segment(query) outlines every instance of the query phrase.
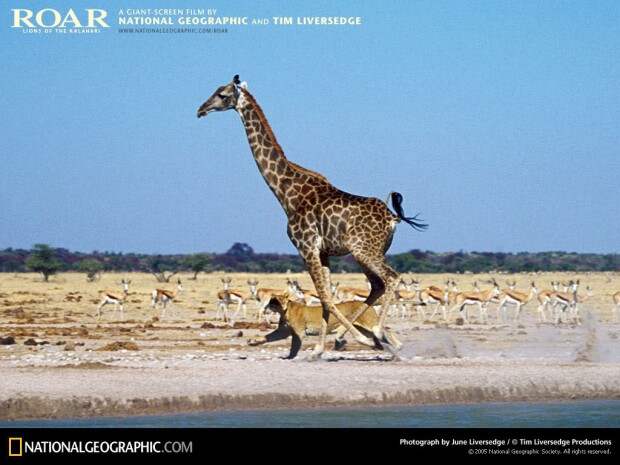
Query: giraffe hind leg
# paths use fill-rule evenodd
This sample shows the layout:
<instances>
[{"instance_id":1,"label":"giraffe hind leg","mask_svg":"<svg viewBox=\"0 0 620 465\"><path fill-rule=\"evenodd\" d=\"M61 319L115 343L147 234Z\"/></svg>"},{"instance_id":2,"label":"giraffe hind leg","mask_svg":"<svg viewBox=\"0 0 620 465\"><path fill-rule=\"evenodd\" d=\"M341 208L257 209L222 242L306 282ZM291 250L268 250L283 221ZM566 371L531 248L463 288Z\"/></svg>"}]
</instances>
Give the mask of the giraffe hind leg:
<instances>
[{"instance_id":1,"label":"giraffe hind leg","mask_svg":"<svg viewBox=\"0 0 620 465\"><path fill-rule=\"evenodd\" d=\"M371 286L371 289L369 294L365 301L365 305L362 305L352 316L349 320L353 323L381 297L385 291L385 287L382 280L376 274L366 267L362 266L362 269L368 280ZM337 341L341 341L348 331L347 327L341 326L340 327L337 332Z\"/></svg>"},{"instance_id":2,"label":"giraffe hind leg","mask_svg":"<svg viewBox=\"0 0 620 465\"><path fill-rule=\"evenodd\" d=\"M364 253L354 252L352 257L360 264L367 275L371 283L371 294L366 302L370 306L383 295L383 300L379 314L379 320L377 325L373 328L373 332L378 339L389 344L384 335L384 327L390 305L393 299L398 277L398 274L387 264L383 255L377 256L368 256ZM371 296L375 299L371 303Z\"/></svg>"}]
</instances>

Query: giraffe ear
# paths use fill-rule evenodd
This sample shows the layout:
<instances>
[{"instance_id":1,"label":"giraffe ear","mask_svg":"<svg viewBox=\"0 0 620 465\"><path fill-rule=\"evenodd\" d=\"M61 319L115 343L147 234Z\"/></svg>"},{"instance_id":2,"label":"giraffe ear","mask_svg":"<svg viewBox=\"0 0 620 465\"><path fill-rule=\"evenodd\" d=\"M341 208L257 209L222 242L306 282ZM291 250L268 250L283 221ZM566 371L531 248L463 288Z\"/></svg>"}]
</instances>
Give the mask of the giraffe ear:
<instances>
[{"instance_id":1,"label":"giraffe ear","mask_svg":"<svg viewBox=\"0 0 620 465\"><path fill-rule=\"evenodd\" d=\"M248 87L247 81L244 81L238 84L239 89L240 88L247 89Z\"/></svg>"}]
</instances>

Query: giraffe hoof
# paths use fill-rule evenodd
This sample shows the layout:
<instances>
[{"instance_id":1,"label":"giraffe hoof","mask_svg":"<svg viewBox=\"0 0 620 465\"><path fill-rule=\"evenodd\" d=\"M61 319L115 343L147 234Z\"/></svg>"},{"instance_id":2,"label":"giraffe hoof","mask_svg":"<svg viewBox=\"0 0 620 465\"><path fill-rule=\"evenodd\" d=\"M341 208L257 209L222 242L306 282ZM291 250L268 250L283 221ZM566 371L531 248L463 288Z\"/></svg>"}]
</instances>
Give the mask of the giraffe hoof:
<instances>
[{"instance_id":1,"label":"giraffe hoof","mask_svg":"<svg viewBox=\"0 0 620 465\"><path fill-rule=\"evenodd\" d=\"M375 347L375 341L372 339L365 336L362 336L355 339L361 344L371 347Z\"/></svg>"},{"instance_id":2,"label":"giraffe hoof","mask_svg":"<svg viewBox=\"0 0 620 465\"><path fill-rule=\"evenodd\" d=\"M314 351L307 357L306 356L306 361L311 362L319 361L321 358L322 352L318 352Z\"/></svg>"},{"instance_id":3,"label":"giraffe hoof","mask_svg":"<svg viewBox=\"0 0 620 465\"><path fill-rule=\"evenodd\" d=\"M348 342L344 339L341 340L337 339L336 339L334 343L334 350L338 351L342 351L345 350L347 343Z\"/></svg>"}]
</instances>

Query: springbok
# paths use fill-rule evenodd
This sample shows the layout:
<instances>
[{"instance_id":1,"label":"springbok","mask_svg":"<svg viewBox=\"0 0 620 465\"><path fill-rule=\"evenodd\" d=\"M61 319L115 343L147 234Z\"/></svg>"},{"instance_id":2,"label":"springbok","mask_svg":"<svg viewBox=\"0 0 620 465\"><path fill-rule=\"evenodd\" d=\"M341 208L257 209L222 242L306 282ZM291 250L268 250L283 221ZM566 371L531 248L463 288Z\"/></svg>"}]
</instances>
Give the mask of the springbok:
<instances>
[{"instance_id":1,"label":"springbok","mask_svg":"<svg viewBox=\"0 0 620 465\"><path fill-rule=\"evenodd\" d=\"M577 324L581 324L581 320L579 312L579 304L584 303L593 296L592 288L588 285L586 288L586 296L581 296L577 295L573 310L573 319Z\"/></svg>"},{"instance_id":2,"label":"springbok","mask_svg":"<svg viewBox=\"0 0 620 465\"><path fill-rule=\"evenodd\" d=\"M122 293L116 291L106 290L101 291L100 294L101 300L98 306L97 311L97 319L100 319L101 315L101 310L105 305L110 304L114 304L116 309L119 310L120 319L124 319L124 309L123 305L125 302L129 293L129 286L132 280L121 279Z\"/></svg>"},{"instance_id":3,"label":"springbok","mask_svg":"<svg viewBox=\"0 0 620 465\"><path fill-rule=\"evenodd\" d=\"M569 319L574 315L578 299L577 294L579 284L579 280L575 281L571 280L567 285L563 283L562 284L565 288L565 290L561 292L554 292L550 298L551 300L552 310L554 314L554 321L556 325L560 323L564 314L568 309Z\"/></svg>"},{"instance_id":4,"label":"springbok","mask_svg":"<svg viewBox=\"0 0 620 465\"><path fill-rule=\"evenodd\" d=\"M503 290L497 312L498 317L498 321L507 321L508 319L505 313L505 307L508 305L512 305L516 306L516 310L514 318L514 321L518 321L522 307L528 303L538 294L538 290L534 282L531 283L531 287L529 293L518 291L514 289L516 282L510 287L511 288Z\"/></svg>"},{"instance_id":5,"label":"springbok","mask_svg":"<svg viewBox=\"0 0 620 465\"><path fill-rule=\"evenodd\" d=\"M293 281L287 280L289 290L295 290L294 294L300 296L303 301L309 306L316 305L320 305L321 303L319 296L317 292L308 290L301 287L300 283L296 280ZM334 297L334 302L339 303L338 294L339 282L334 283L330 283L331 292Z\"/></svg>"},{"instance_id":6,"label":"springbok","mask_svg":"<svg viewBox=\"0 0 620 465\"><path fill-rule=\"evenodd\" d=\"M398 309L400 306L400 317L403 319L409 316L410 313L408 304L410 304L417 299L417 291L411 288L419 283L413 278L408 284L402 277L396 286L394 299L392 304L396 310L396 315L398 315Z\"/></svg>"},{"instance_id":7,"label":"springbok","mask_svg":"<svg viewBox=\"0 0 620 465\"><path fill-rule=\"evenodd\" d=\"M617 324L618 318L618 314L620 311L620 291L613 294L612 297L614 305L613 309L612 310L612 321Z\"/></svg>"},{"instance_id":8,"label":"springbok","mask_svg":"<svg viewBox=\"0 0 620 465\"><path fill-rule=\"evenodd\" d=\"M177 281L177 285L175 290L173 291L158 288L153 290L151 294L151 306L154 310L159 303L162 307L162 312L161 317L164 318L166 309L168 303L174 300L183 290L182 282L180 278Z\"/></svg>"},{"instance_id":9,"label":"springbok","mask_svg":"<svg viewBox=\"0 0 620 465\"><path fill-rule=\"evenodd\" d=\"M555 323L559 324L562 318L562 316L568 309L568 315L567 319L577 325L581 325L581 320L579 312L579 304L587 301L593 294L590 286L586 286L586 296L578 296L579 279L575 282L571 281L569 288L570 292L566 293L556 293L553 297L555 301L553 306L557 308L556 313Z\"/></svg>"},{"instance_id":10,"label":"springbok","mask_svg":"<svg viewBox=\"0 0 620 465\"><path fill-rule=\"evenodd\" d=\"M466 306L477 305L479 309L479 321L484 324L487 320L487 311L489 302L500 295L499 285L498 285L494 278L491 281L493 288L484 291L476 292L464 292L457 294L455 300L456 304L450 309L448 317L452 314L453 310L459 307L459 312L464 322L468 324L467 311L463 312Z\"/></svg>"},{"instance_id":11,"label":"springbok","mask_svg":"<svg viewBox=\"0 0 620 465\"><path fill-rule=\"evenodd\" d=\"M447 286L449 287L449 291L447 297L447 302L448 304L452 303L456 301L456 297L460 292L458 289L457 283L452 279L448 279L446 282Z\"/></svg>"},{"instance_id":12,"label":"springbok","mask_svg":"<svg viewBox=\"0 0 620 465\"><path fill-rule=\"evenodd\" d=\"M516 288L516 284L517 284L516 280L514 280L511 282L507 280L506 279L506 283L507 285L509 290L514 291Z\"/></svg>"},{"instance_id":13,"label":"springbok","mask_svg":"<svg viewBox=\"0 0 620 465\"><path fill-rule=\"evenodd\" d=\"M221 279L223 286L223 290L219 291L217 295L218 299L218 304L217 308L216 319L219 319L220 309L222 310L222 314L224 322L228 321L228 306L231 304L237 304L237 309L233 318L235 320L242 309L243 311L243 317L247 318L247 307L246 302L250 299L255 297L251 289L259 282L255 280L247 282L250 287L250 293L237 289L230 289L230 284L233 278L227 277Z\"/></svg>"},{"instance_id":14,"label":"springbok","mask_svg":"<svg viewBox=\"0 0 620 465\"><path fill-rule=\"evenodd\" d=\"M287 279L287 286L285 289L267 288L257 288L259 280L253 280L252 282L248 282L252 296L257 302L258 313L257 320L260 323L263 317L267 323L270 323L268 315L267 316L268 305L273 296L282 296L286 294L295 298L298 300L304 300L304 297L298 291L294 281L288 278Z\"/></svg>"},{"instance_id":15,"label":"springbok","mask_svg":"<svg viewBox=\"0 0 620 465\"><path fill-rule=\"evenodd\" d=\"M447 280L443 290L436 286L430 286L423 290L419 291L419 300L425 305L434 305L433 312L430 317L431 321L437 313L438 309L441 308L444 321L447 320L447 307L449 303L450 294L449 290L450 280ZM456 283L452 281L453 288L456 288Z\"/></svg>"},{"instance_id":16,"label":"springbok","mask_svg":"<svg viewBox=\"0 0 620 465\"><path fill-rule=\"evenodd\" d=\"M414 304L419 321L423 322L426 318L426 314L424 307L437 303L437 301L433 296L441 294L440 300L443 301L445 297L445 292L433 285L421 290L419 286L419 281L413 279L408 283L402 278L397 288L395 298L395 302L400 303L401 309L401 318L404 318L408 311L407 304ZM436 314L437 306L436 306L431 318ZM406 289L401 289L402 286Z\"/></svg>"},{"instance_id":17,"label":"springbok","mask_svg":"<svg viewBox=\"0 0 620 465\"><path fill-rule=\"evenodd\" d=\"M537 296L537 299L539 303L537 310L538 323L546 322L546 316L545 311L548 306L551 305L552 297L556 292L559 292L559 283L554 281L551 282L552 289L546 289L539 292Z\"/></svg>"},{"instance_id":18,"label":"springbok","mask_svg":"<svg viewBox=\"0 0 620 465\"><path fill-rule=\"evenodd\" d=\"M341 301L350 301L348 300L357 301L364 301L368 298L371 289L371 285L369 281L366 281L367 287L366 289L357 287L343 286L339 286L337 298Z\"/></svg>"}]
</instances>

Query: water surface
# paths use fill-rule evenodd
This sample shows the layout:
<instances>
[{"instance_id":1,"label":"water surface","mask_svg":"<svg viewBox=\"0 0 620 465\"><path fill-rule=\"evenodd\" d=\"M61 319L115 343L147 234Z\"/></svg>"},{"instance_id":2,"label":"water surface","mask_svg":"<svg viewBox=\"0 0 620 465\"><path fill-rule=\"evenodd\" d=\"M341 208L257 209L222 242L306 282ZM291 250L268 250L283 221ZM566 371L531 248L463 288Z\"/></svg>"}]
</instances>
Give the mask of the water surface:
<instances>
[{"instance_id":1,"label":"water surface","mask_svg":"<svg viewBox=\"0 0 620 465\"><path fill-rule=\"evenodd\" d=\"M282 427L286 428L305 427L378 427L429 428L454 427L463 428L475 427L486 428L517 427L556 427L560 428L587 427L620 427L620 400L588 401L531 403L531 402L409 406L372 407L362 408L323 408L299 410L264 410L199 412L186 414L46 420L0 421L0 427L77 427L92 428L155 427Z\"/></svg>"}]
</instances>

